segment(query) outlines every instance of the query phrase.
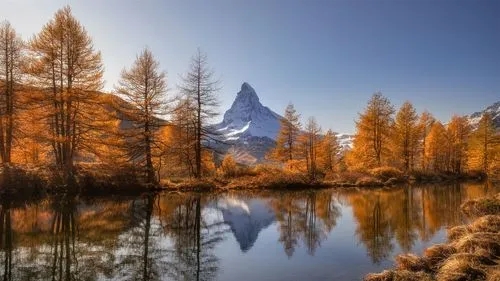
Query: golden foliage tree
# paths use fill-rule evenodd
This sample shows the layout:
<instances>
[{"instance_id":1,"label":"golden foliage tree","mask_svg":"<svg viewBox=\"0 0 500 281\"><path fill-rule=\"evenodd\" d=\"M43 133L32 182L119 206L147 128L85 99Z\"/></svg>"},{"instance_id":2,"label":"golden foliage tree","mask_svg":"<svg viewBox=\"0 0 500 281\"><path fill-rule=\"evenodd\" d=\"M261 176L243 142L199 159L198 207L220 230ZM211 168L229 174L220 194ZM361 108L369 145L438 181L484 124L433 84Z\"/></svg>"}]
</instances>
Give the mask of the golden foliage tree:
<instances>
[{"instance_id":1,"label":"golden foliage tree","mask_svg":"<svg viewBox=\"0 0 500 281\"><path fill-rule=\"evenodd\" d=\"M462 173L467 161L466 152L467 154L467 143L470 132L470 126L466 117L454 115L451 120L447 127L449 139L450 157L449 169L455 173Z\"/></svg>"},{"instance_id":2,"label":"golden foliage tree","mask_svg":"<svg viewBox=\"0 0 500 281\"><path fill-rule=\"evenodd\" d=\"M194 110L195 123L194 124L194 133L195 139L194 146L195 160L194 171L195 177L200 178L202 175L202 151L208 147L204 147L204 141L211 139L215 132L212 131L209 123L211 119L218 115L218 112L214 109L218 106L217 93L220 89L219 84L219 80L213 80L214 71L209 68L208 63L207 55L198 49L197 53L192 57L190 66L188 71L182 78L182 83L179 90L184 94L186 98L190 100L190 105Z\"/></svg>"},{"instance_id":3,"label":"golden foliage tree","mask_svg":"<svg viewBox=\"0 0 500 281\"><path fill-rule=\"evenodd\" d=\"M196 157L195 153L196 139L196 114L190 99L185 98L179 100L172 110L173 114L171 120L172 126L168 126L169 135L167 139L164 135L161 140L166 143L164 155L165 154L166 162L171 161L170 165L176 174L180 175L195 176L195 161Z\"/></svg>"},{"instance_id":4,"label":"golden foliage tree","mask_svg":"<svg viewBox=\"0 0 500 281\"><path fill-rule=\"evenodd\" d=\"M418 142L418 129L417 124L418 116L413 106L410 102L406 101L399 110L396 115L394 127L393 138L394 151L396 156L397 162L402 163L403 170L407 171L414 168L415 155L416 153Z\"/></svg>"},{"instance_id":5,"label":"golden foliage tree","mask_svg":"<svg viewBox=\"0 0 500 281\"><path fill-rule=\"evenodd\" d=\"M24 43L12 27L8 21L0 23L0 78L1 82L0 87L0 157L3 163L9 163L11 160L11 154L13 142L14 127L15 95L19 87L21 76L21 63L24 47Z\"/></svg>"},{"instance_id":6,"label":"golden foliage tree","mask_svg":"<svg viewBox=\"0 0 500 281\"><path fill-rule=\"evenodd\" d=\"M288 161L293 160L297 152L297 148L298 138L300 134L301 126L299 119L301 114L298 114L292 103L291 103L286 106L284 117L280 121L280 129L276 140L276 144L275 148L271 151L270 156L273 160L284 162Z\"/></svg>"},{"instance_id":7,"label":"golden foliage tree","mask_svg":"<svg viewBox=\"0 0 500 281\"><path fill-rule=\"evenodd\" d=\"M338 156L340 152L341 148L334 132L330 128L326 133L320 140L318 144L317 151L317 156L318 168L325 173L329 173L334 172L338 161Z\"/></svg>"},{"instance_id":8,"label":"golden foliage tree","mask_svg":"<svg viewBox=\"0 0 500 281\"><path fill-rule=\"evenodd\" d=\"M441 122L437 121L433 123L433 124L428 135L427 135L425 143L426 144L425 153L426 162L428 166L434 170L439 171L445 171L448 169L449 157L449 140L448 135L446 129Z\"/></svg>"},{"instance_id":9,"label":"golden foliage tree","mask_svg":"<svg viewBox=\"0 0 500 281\"><path fill-rule=\"evenodd\" d=\"M432 114L427 111L424 111L420 116L419 120L418 121L418 131L420 136L418 138L421 143L419 147L420 148L419 150L418 157L420 160L420 167L422 170L426 170L428 168L425 155L426 155L426 146L427 148L426 141L427 135L428 135L434 122L436 121Z\"/></svg>"},{"instance_id":10,"label":"golden foliage tree","mask_svg":"<svg viewBox=\"0 0 500 281\"><path fill-rule=\"evenodd\" d=\"M66 6L56 12L53 18L29 41L30 56L30 64L27 70L36 86L43 91L38 97L37 103L46 109L44 118L48 125L49 129L47 140L52 147L54 153L56 165L64 171L66 175L73 174L73 162L77 153L82 147L82 143L89 141L87 133L96 129L94 121L99 115L92 113L98 105L97 90L101 89L103 70L100 53L94 50L92 40L85 29L72 14L70 8Z\"/></svg>"},{"instance_id":11,"label":"golden foliage tree","mask_svg":"<svg viewBox=\"0 0 500 281\"><path fill-rule=\"evenodd\" d=\"M493 172L495 168L500 168L500 145L500 136L496 131L492 119L491 114L485 113L479 122L478 128L471 133L468 149L468 164L470 169L476 170L480 170L486 174L489 174Z\"/></svg>"},{"instance_id":12,"label":"golden foliage tree","mask_svg":"<svg viewBox=\"0 0 500 281\"><path fill-rule=\"evenodd\" d=\"M129 158L135 160L143 169L146 176L147 182L152 183L156 181L155 173L153 165L153 146L158 146L158 139L157 132L160 125L159 115L165 114L166 92L167 84L164 72L159 69L159 63L154 57L151 51L146 48L137 57L130 69L124 69L121 74L121 79L115 91L128 102L129 106L123 110L128 110L126 114L132 122L132 126L125 129L128 145Z\"/></svg>"},{"instance_id":13,"label":"golden foliage tree","mask_svg":"<svg viewBox=\"0 0 500 281\"><path fill-rule=\"evenodd\" d=\"M350 157L351 165L360 168L368 168L379 167L386 163L389 153L391 132L393 120L394 109L389 100L379 92L377 92L372 95L364 112L360 116L358 121L356 121L356 132L353 143L353 148Z\"/></svg>"},{"instance_id":14,"label":"golden foliage tree","mask_svg":"<svg viewBox=\"0 0 500 281\"><path fill-rule=\"evenodd\" d=\"M317 162L318 155L317 151L320 137L321 129L319 125L314 117L309 117L305 127L305 131L303 134L302 142L303 140L302 146L304 149L303 153L305 157L306 165L308 173L311 179L315 179L318 171Z\"/></svg>"}]
</instances>

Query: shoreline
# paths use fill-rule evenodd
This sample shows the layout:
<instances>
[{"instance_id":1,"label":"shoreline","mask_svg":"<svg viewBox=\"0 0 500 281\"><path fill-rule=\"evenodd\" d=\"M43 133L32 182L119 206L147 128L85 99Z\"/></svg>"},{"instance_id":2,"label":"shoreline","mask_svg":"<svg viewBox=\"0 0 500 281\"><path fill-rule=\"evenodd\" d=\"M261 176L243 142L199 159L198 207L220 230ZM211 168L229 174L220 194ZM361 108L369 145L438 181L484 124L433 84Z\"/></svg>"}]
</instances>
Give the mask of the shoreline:
<instances>
[{"instance_id":1,"label":"shoreline","mask_svg":"<svg viewBox=\"0 0 500 281\"><path fill-rule=\"evenodd\" d=\"M29 169L13 166L8 168L4 167L0 173L0 197L14 193L45 193L49 194L68 193L78 193L104 195L139 194L146 192L221 192L235 190L293 190L343 188L357 188L361 189L380 188L389 188L400 185L423 184L435 184L472 181L477 182L482 182L488 179L481 175L475 174L451 174L430 172L426 174L410 175L371 175L367 173L355 172L338 173L334 179L311 180L307 175L298 173L287 173L279 170L269 171L233 177L212 176L200 179L182 178L163 180L157 184L146 184L141 182L139 178L132 173L126 173L111 175L92 170L77 173L71 184L65 184L61 179L60 175L54 172L50 173L49 169L42 167L35 169Z\"/></svg>"},{"instance_id":2,"label":"shoreline","mask_svg":"<svg viewBox=\"0 0 500 281\"><path fill-rule=\"evenodd\" d=\"M495 281L500 280L500 192L493 197L488 197L467 201L461 205L461 211L472 221L468 224L452 227L447 230L447 242L433 245L425 250L422 256L418 256L411 253L401 254L396 257L394 268L377 273L370 273L364 277L363 281L411 281L415 280L434 281L470 281L474 280Z\"/></svg>"}]
</instances>

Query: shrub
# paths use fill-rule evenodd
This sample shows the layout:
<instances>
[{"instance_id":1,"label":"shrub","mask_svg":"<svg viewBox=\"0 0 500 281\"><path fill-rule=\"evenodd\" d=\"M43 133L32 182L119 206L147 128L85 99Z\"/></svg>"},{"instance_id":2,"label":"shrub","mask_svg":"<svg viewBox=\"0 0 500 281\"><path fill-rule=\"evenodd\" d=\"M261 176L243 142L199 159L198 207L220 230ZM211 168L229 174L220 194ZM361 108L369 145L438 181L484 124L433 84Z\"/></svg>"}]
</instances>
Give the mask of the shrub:
<instances>
[{"instance_id":1,"label":"shrub","mask_svg":"<svg viewBox=\"0 0 500 281\"><path fill-rule=\"evenodd\" d=\"M354 184L360 179L367 176L366 173L365 173L358 171L347 171L345 172L339 173L336 178L337 181L347 183Z\"/></svg>"},{"instance_id":2,"label":"shrub","mask_svg":"<svg viewBox=\"0 0 500 281\"><path fill-rule=\"evenodd\" d=\"M372 169L369 172L372 176L382 180L386 181L391 178L401 178L404 174L399 170L393 167L385 166Z\"/></svg>"},{"instance_id":3,"label":"shrub","mask_svg":"<svg viewBox=\"0 0 500 281\"><path fill-rule=\"evenodd\" d=\"M237 174L238 167L232 155L226 155L223 160L219 169L219 173L224 177L235 177Z\"/></svg>"},{"instance_id":4,"label":"shrub","mask_svg":"<svg viewBox=\"0 0 500 281\"><path fill-rule=\"evenodd\" d=\"M356 185L361 186L380 186L384 184L379 180L376 178L368 176L364 176L356 181Z\"/></svg>"}]
</instances>

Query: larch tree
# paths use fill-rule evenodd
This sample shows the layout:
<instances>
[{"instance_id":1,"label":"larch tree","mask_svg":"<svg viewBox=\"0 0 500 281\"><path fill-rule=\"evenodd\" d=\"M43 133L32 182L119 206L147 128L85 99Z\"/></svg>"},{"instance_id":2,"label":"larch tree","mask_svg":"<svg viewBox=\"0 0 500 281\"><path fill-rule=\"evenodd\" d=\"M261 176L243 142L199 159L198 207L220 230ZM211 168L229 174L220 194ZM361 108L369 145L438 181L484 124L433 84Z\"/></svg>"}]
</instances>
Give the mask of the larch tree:
<instances>
[{"instance_id":1,"label":"larch tree","mask_svg":"<svg viewBox=\"0 0 500 281\"><path fill-rule=\"evenodd\" d=\"M391 133L393 122L394 109L389 100L383 96L381 92L374 93L369 101L364 113L360 114L359 120L356 123L356 132L353 143L353 148L352 152L354 161L363 161L357 165L364 168L381 167L386 161L385 157L388 155L389 150Z\"/></svg>"},{"instance_id":2,"label":"larch tree","mask_svg":"<svg viewBox=\"0 0 500 281\"><path fill-rule=\"evenodd\" d=\"M73 162L79 149L86 140L86 133L95 130L95 119L99 116L94 110L98 105L97 92L102 86L103 69L100 52L94 50L92 39L82 25L72 14L70 7L66 6L56 12L53 18L29 42L30 56L30 65L26 68L36 87L43 90L37 103L46 108L45 119L49 125L48 140L53 149L56 165L68 176L73 174Z\"/></svg>"},{"instance_id":3,"label":"larch tree","mask_svg":"<svg viewBox=\"0 0 500 281\"><path fill-rule=\"evenodd\" d=\"M0 157L3 163L7 163L11 162L11 154L13 141L15 101L15 95L19 87L21 76L21 63L24 47L24 43L8 21L0 23L0 77L1 81L0 88Z\"/></svg>"},{"instance_id":4,"label":"larch tree","mask_svg":"<svg viewBox=\"0 0 500 281\"><path fill-rule=\"evenodd\" d=\"M462 173L467 162L466 153L467 155L467 144L471 129L466 117L454 115L451 120L447 127L448 135L450 138L450 142L449 146L450 150L450 167L451 171L458 174Z\"/></svg>"},{"instance_id":5,"label":"larch tree","mask_svg":"<svg viewBox=\"0 0 500 281\"><path fill-rule=\"evenodd\" d=\"M203 150L207 148L203 142L212 139L216 133L211 128L209 123L211 119L218 115L217 108L218 106L217 93L220 89L219 84L219 80L214 79L214 71L208 67L208 62L207 55L198 49L196 54L192 57L190 66L188 72L182 77L182 82L179 88L181 93L185 94L185 98L189 99L194 111L195 119L194 133L195 139L194 146L195 158L194 173L196 178L202 177L202 158Z\"/></svg>"},{"instance_id":6,"label":"larch tree","mask_svg":"<svg viewBox=\"0 0 500 281\"><path fill-rule=\"evenodd\" d=\"M182 175L195 176L195 153L194 149L196 142L196 118L195 111L193 107L193 102L189 99L185 98L181 98L174 107L172 111L172 118L171 118L173 126L169 126L170 135L171 135L165 146L168 151L165 155L166 160L173 161L172 166L178 174Z\"/></svg>"},{"instance_id":7,"label":"larch tree","mask_svg":"<svg viewBox=\"0 0 500 281\"><path fill-rule=\"evenodd\" d=\"M297 112L293 104L291 103L287 105L285 110L284 117L280 121L280 129L277 136L276 143L276 147L271 151L270 158L283 162L294 160L295 155L297 152L297 141L300 134L301 126L300 119L299 121L300 116Z\"/></svg>"},{"instance_id":8,"label":"larch tree","mask_svg":"<svg viewBox=\"0 0 500 281\"><path fill-rule=\"evenodd\" d=\"M303 140L306 143L302 144L305 149L304 153L305 157L307 170L309 175L311 179L315 179L317 175L317 160L318 156L317 151L318 146L320 137L321 129L319 125L314 117L309 117L305 127L304 137Z\"/></svg>"},{"instance_id":9,"label":"larch tree","mask_svg":"<svg viewBox=\"0 0 500 281\"><path fill-rule=\"evenodd\" d=\"M166 113L166 100L167 84L165 72L161 71L159 62L155 59L151 51L147 47L137 57L130 69L124 69L121 73L121 78L116 89L117 94L124 98L131 106L126 115L132 120L132 126L125 129L126 133L128 151L130 159L139 164L142 169L145 173L147 182L152 183L157 182L153 161L153 148L158 145L159 141L157 132L161 124L158 117Z\"/></svg>"},{"instance_id":10,"label":"larch tree","mask_svg":"<svg viewBox=\"0 0 500 281\"><path fill-rule=\"evenodd\" d=\"M394 150L396 157L399 161L397 162L402 162L403 171L408 171L414 168L414 162L417 144L418 144L418 131L417 126L418 116L415 109L411 103L407 101L400 108L396 115L393 134Z\"/></svg>"},{"instance_id":11,"label":"larch tree","mask_svg":"<svg viewBox=\"0 0 500 281\"><path fill-rule=\"evenodd\" d=\"M333 172L337 163L339 154L341 149L340 145L336 136L334 132L330 128L320 140L318 144L317 155L318 153L318 165L321 170L326 173Z\"/></svg>"},{"instance_id":12,"label":"larch tree","mask_svg":"<svg viewBox=\"0 0 500 281\"><path fill-rule=\"evenodd\" d=\"M496 133L491 114L485 113L480 120L477 129L472 132L468 144L468 164L470 169L479 170L488 175L492 172L492 167L495 162L500 161L500 135Z\"/></svg>"},{"instance_id":13,"label":"larch tree","mask_svg":"<svg viewBox=\"0 0 500 281\"><path fill-rule=\"evenodd\" d=\"M428 135L427 135L425 143L426 145L425 152L426 162L429 168L431 168L435 171L445 171L448 169L449 149L449 142L446 129L441 122L437 121L432 125Z\"/></svg>"},{"instance_id":14,"label":"larch tree","mask_svg":"<svg viewBox=\"0 0 500 281\"><path fill-rule=\"evenodd\" d=\"M434 122L436 121L432 114L427 111L424 111L420 116L418 123L418 127L420 146L420 151L419 155L420 163L420 167L422 170L426 170L428 168L425 155L426 155L426 146L427 148L426 141L427 135L428 135Z\"/></svg>"}]
</instances>

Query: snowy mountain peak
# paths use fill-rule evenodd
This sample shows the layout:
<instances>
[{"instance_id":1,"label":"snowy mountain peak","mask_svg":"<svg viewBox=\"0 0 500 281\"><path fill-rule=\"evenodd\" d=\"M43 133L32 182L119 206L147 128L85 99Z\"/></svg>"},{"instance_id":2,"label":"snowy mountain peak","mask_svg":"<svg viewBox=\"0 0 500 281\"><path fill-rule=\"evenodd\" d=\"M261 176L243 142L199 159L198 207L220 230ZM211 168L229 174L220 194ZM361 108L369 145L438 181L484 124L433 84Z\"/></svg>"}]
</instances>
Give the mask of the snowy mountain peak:
<instances>
[{"instance_id":1,"label":"snowy mountain peak","mask_svg":"<svg viewBox=\"0 0 500 281\"><path fill-rule=\"evenodd\" d=\"M494 124L497 129L500 129L500 101L488 106L485 110L478 112L473 113L469 116L469 120L470 124L474 127L477 127L481 118L482 118L485 113L489 113L490 114Z\"/></svg>"},{"instance_id":2,"label":"snowy mountain peak","mask_svg":"<svg viewBox=\"0 0 500 281\"><path fill-rule=\"evenodd\" d=\"M236 140L243 136L266 137L273 139L275 138L279 129L279 121L282 117L268 108L262 105L256 92L251 85L245 81L241 86L240 90L237 94L235 99L230 109L225 112L222 123L217 125L218 131L222 134L226 136L226 140Z\"/></svg>"},{"instance_id":3,"label":"snowy mountain peak","mask_svg":"<svg viewBox=\"0 0 500 281\"><path fill-rule=\"evenodd\" d=\"M253 88L249 83L245 82L241 85L241 89L239 93L239 94L242 93L252 93L256 95L254 96L257 96L254 89Z\"/></svg>"}]
</instances>

